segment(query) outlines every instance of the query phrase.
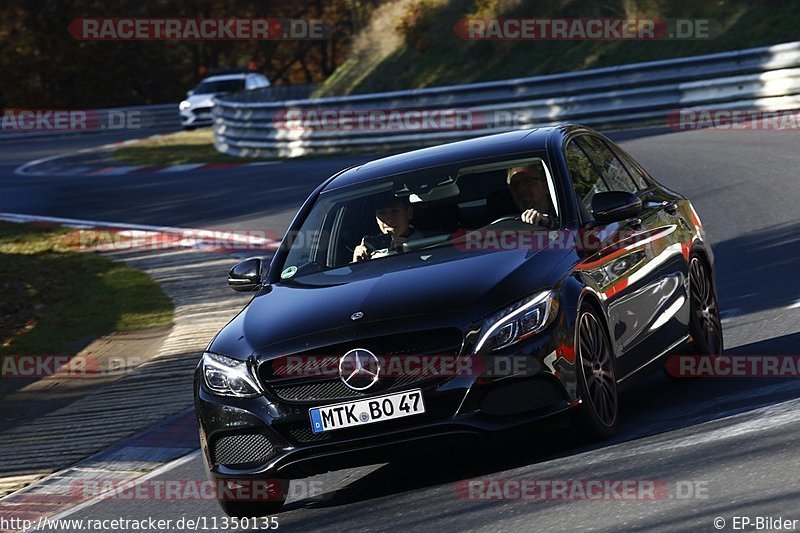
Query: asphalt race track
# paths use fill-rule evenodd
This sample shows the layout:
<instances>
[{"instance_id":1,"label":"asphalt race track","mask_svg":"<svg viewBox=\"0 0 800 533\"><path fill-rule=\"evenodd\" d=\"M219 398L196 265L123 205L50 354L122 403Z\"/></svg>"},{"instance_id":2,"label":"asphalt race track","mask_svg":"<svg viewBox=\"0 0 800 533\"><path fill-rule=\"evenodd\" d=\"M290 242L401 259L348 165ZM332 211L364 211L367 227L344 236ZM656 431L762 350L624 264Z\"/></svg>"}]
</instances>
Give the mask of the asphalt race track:
<instances>
[{"instance_id":1,"label":"asphalt race track","mask_svg":"<svg viewBox=\"0 0 800 533\"><path fill-rule=\"evenodd\" d=\"M800 519L797 444L800 440L800 384L797 379L701 379L672 382L659 372L631 387L623 397L620 432L613 440L589 447L573 440L563 431L520 433L483 445L421 450L415 459L322 475L323 497L292 500L278 517L281 530L408 530L431 531L595 530L604 531L654 529L714 531L717 516L725 520L724 531L734 528L734 517ZM736 354L797 354L800 334L800 222L800 155L797 131L722 131L672 132L645 130L626 134L621 144L663 183L692 198L715 248L727 353ZM0 143L0 211L121 222L206 228L283 229L309 191L329 174L366 157L316 159L170 175L156 174L98 177L21 177L12 169L30 160L109 141L97 136ZM669 494L653 501L467 501L458 497L455 488L457 481L471 478L655 480L669 487ZM69 518L207 518L224 516L214 501L106 500L73 513ZM204 470L199 455L159 473L161 480L204 479ZM680 495L677 487L695 488Z\"/></svg>"}]
</instances>

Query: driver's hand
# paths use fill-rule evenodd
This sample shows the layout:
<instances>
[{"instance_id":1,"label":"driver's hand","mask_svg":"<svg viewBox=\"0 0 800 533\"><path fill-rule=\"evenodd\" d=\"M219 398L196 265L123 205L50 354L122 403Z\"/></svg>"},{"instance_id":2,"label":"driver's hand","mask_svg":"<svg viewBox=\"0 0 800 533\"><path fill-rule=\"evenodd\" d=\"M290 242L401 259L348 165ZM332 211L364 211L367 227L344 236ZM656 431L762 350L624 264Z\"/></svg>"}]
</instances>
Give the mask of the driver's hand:
<instances>
[{"instance_id":1,"label":"driver's hand","mask_svg":"<svg viewBox=\"0 0 800 533\"><path fill-rule=\"evenodd\" d=\"M355 247L353 255L353 262L357 262L366 260L370 258L370 253L366 246L365 241L366 237L364 237L359 245Z\"/></svg>"},{"instance_id":2,"label":"driver's hand","mask_svg":"<svg viewBox=\"0 0 800 533\"><path fill-rule=\"evenodd\" d=\"M521 220L529 224L538 224L545 221L543 215L538 211L534 209L529 209L524 211L521 215Z\"/></svg>"}]
</instances>

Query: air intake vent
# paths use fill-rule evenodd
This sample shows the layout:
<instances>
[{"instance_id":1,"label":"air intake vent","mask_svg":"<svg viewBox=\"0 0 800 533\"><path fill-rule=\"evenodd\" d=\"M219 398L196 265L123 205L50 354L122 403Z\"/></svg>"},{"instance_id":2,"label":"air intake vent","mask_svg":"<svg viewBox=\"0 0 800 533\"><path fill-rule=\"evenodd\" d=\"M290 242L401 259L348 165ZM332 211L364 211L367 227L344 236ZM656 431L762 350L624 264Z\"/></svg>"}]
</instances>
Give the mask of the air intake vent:
<instances>
[{"instance_id":1,"label":"air intake vent","mask_svg":"<svg viewBox=\"0 0 800 533\"><path fill-rule=\"evenodd\" d=\"M539 378L533 378L506 384L498 385L487 393L481 403L481 409L484 413L492 415L513 415L549 407L565 399L564 394L559 386L549 379Z\"/></svg>"},{"instance_id":2,"label":"air intake vent","mask_svg":"<svg viewBox=\"0 0 800 533\"><path fill-rule=\"evenodd\" d=\"M226 466L237 466L249 464L258 464L263 463L274 455L274 447L268 438L262 434L256 433L248 433L244 434L228 435L216 440L214 446L214 459L216 463Z\"/></svg>"}]
</instances>

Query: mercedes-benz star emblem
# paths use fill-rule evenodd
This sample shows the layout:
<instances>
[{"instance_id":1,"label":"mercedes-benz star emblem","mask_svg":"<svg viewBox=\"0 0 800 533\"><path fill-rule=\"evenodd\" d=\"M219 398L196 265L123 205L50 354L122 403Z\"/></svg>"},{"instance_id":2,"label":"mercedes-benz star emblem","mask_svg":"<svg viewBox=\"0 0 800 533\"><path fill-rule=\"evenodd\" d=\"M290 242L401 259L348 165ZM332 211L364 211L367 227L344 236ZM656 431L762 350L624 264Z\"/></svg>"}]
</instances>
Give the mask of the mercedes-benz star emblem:
<instances>
[{"instance_id":1,"label":"mercedes-benz star emblem","mask_svg":"<svg viewBox=\"0 0 800 533\"><path fill-rule=\"evenodd\" d=\"M378 358L369 350L357 348L349 351L342 356L339 362L339 370L340 378L346 386L353 390L360 391L366 390L376 383L378 379L380 371L380 366Z\"/></svg>"},{"instance_id":2,"label":"mercedes-benz star emblem","mask_svg":"<svg viewBox=\"0 0 800 533\"><path fill-rule=\"evenodd\" d=\"M364 313L360 311L353 313L350 318L354 321L361 319L364 315Z\"/></svg>"}]
</instances>

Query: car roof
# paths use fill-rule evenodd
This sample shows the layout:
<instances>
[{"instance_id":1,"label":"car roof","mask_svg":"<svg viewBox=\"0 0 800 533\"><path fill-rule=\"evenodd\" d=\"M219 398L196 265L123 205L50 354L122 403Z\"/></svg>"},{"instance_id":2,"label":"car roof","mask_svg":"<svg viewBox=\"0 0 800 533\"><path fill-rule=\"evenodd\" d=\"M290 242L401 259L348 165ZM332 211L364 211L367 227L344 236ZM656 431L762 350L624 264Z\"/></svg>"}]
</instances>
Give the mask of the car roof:
<instances>
[{"instance_id":1,"label":"car roof","mask_svg":"<svg viewBox=\"0 0 800 533\"><path fill-rule=\"evenodd\" d=\"M546 139L553 133L563 136L576 126L564 125L515 131L486 136L429 147L373 160L350 168L337 175L324 189L328 190L398 174L433 167L455 165L462 166L465 162L546 149Z\"/></svg>"},{"instance_id":2,"label":"car roof","mask_svg":"<svg viewBox=\"0 0 800 533\"><path fill-rule=\"evenodd\" d=\"M201 83L209 81L219 81L228 80L243 79L251 75L257 75L257 73L239 73L235 74L231 74L210 76L202 80Z\"/></svg>"}]
</instances>

